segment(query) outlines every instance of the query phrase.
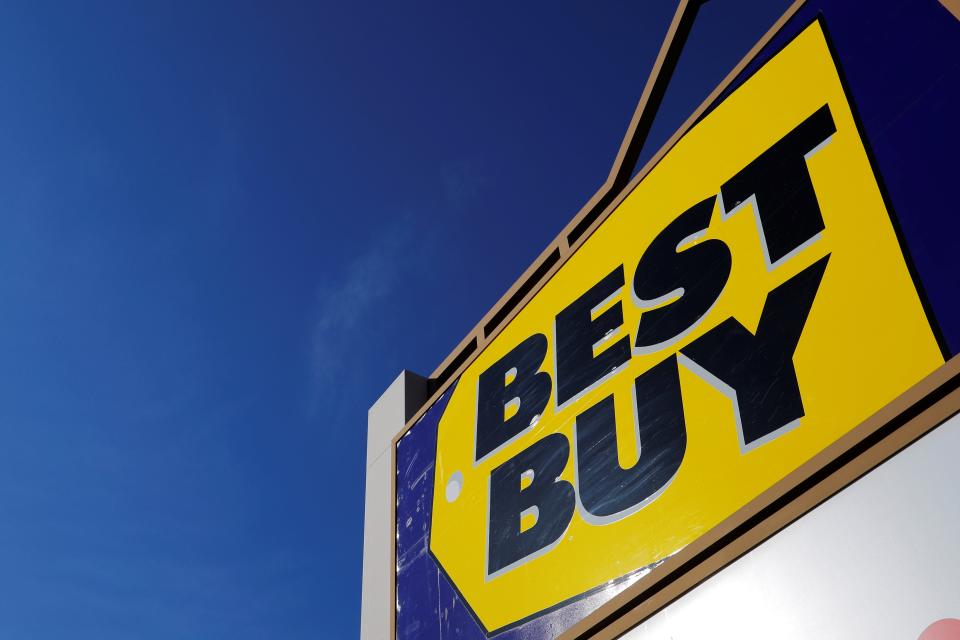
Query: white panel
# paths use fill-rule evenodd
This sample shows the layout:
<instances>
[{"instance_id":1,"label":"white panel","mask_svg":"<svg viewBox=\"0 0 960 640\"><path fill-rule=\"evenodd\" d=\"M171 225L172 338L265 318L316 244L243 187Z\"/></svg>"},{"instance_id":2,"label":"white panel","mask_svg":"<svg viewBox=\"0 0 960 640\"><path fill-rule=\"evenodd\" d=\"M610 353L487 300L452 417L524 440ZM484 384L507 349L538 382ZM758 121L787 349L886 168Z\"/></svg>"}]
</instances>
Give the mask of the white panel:
<instances>
[{"instance_id":1,"label":"white panel","mask_svg":"<svg viewBox=\"0 0 960 640\"><path fill-rule=\"evenodd\" d=\"M426 399L426 379L403 370L368 411L367 456L368 467L388 450L393 438L401 431L412 413L416 411Z\"/></svg>"},{"instance_id":2,"label":"white panel","mask_svg":"<svg viewBox=\"0 0 960 640\"><path fill-rule=\"evenodd\" d=\"M426 379L404 370L368 411L367 451L361 617L361 639L366 640L387 640L390 636L390 582L393 569L390 559L390 539L395 506L391 503L391 463L390 448L392 440L403 428L407 420L426 399L427 389Z\"/></svg>"},{"instance_id":3,"label":"white panel","mask_svg":"<svg viewBox=\"0 0 960 640\"><path fill-rule=\"evenodd\" d=\"M672 604L623 637L627 640L838 640L865 639L916 640L928 625L942 618L960 618L960 417L955 417Z\"/></svg>"},{"instance_id":4,"label":"white panel","mask_svg":"<svg viewBox=\"0 0 960 640\"><path fill-rule=\"evenodd\" d=\"M390 558L390 533L392 529L392 512L389 501L390 487L391 459L389 455L382 455L367 469L364 532L364 546L362 590L361 638L365 640L385 640L389 638L390 590L391 565Z\"/></svg>"}]
</instances>

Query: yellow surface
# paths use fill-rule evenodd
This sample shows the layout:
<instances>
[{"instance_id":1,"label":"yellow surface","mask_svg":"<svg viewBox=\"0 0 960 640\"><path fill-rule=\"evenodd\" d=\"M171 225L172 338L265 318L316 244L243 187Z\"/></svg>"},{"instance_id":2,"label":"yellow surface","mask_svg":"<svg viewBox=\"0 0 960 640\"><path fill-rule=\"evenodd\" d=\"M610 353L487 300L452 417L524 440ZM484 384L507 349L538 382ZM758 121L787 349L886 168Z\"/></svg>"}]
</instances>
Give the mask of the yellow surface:
<instances>
[{"instance_id":1,"label":"yellow surface","mask_svg":"<svg viewBox=\"0 0 960 640\"><path fill-rule=\"evenodd\" d=\"M667 557L705 533L940 365L943 361L913 285L819 25L814 23L691 130L464 373L439 424L431 548L488 630L499 628ZM731 401L681 364L680 375L688 439L685 457L675 478L658 498L638 511L609 525L591 526L577 511L561 541L546 553L489 580L485 578L488 489L491 470L549 433L563 432L573 445L573 418L608 394L614 393L622 465L636 461L630 387L637 376L732 315L751 331L756 330L766 293L828 253L832 254L793 359L806 413L798 427L744 454L740 449ZM826 227L820 239L768 273L753 213L748 207L722 221L716 208L706 237L723 239L734 257L729 281L709 315L684 338L654 354L633 356L628 365L594 390L557 412L554 396L536 426L477 465L473 465L477 376L528 336L543 332L551 344L541 369L555 378L553 319L560 311L618 265L624 264L627 284L620 297L625 319L623 330L633 336L641 314L631 300L630 287L637 262L648 244L670 221L693 204L719 192L720 185L827 102L838 130L829 143L809 158L808 165ZM456 470L465 477L461 496L451 504L445 499L445 483ZM562 477L574 483L572 455Z\"/></svg>"}]
</instances>

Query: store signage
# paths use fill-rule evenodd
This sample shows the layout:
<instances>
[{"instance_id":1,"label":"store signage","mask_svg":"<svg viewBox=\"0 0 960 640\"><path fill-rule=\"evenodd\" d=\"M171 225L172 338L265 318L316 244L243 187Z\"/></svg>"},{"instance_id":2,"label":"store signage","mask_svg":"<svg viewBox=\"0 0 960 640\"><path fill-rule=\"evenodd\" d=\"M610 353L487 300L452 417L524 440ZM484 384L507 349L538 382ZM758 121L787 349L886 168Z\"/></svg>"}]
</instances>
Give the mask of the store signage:
<instances>
[{"instance_id":1,"label":"store signage","mask_svg":"<svg viewBox=\"0 0 960 640\"><path fill-rule=\"evenodd\" d=\"M691 129L461 375L439 424L430 550L484 627L496 631L628 575L640 580L646 572L715 527L944 362L916 290L851 107L819 23L814 22Z\"/></svg>"}]
</instances>

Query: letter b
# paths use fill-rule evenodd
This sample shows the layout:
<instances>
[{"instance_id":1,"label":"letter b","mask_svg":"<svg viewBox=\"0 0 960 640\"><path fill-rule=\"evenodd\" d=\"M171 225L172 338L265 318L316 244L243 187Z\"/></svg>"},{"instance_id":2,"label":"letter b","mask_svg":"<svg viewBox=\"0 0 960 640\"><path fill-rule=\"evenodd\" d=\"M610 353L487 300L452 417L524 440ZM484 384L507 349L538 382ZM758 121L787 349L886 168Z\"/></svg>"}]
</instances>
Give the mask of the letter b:
<instances>
[{"instance_id":1,"label":"letter b","mask_svg":"<svg viewBox=\"0 0 960 640\"><path fill-rule=\"evenodd\" d=\"M490 481L487 574L492 575L544 550L561 538L571 520L575 506L575 494L573 486L569 482L559 479L569 458L569 442L563 434L555 433L545 437L492 471ZM535 523L525 531L521 529L521 518L529 512L535 516ZM524 479L530 484L524 488Z\"/></svg>"},{"instance_id":2,"label":"letter b","mask_svg":"<svg viewBox=\"0 0 960 640\"><path fill-rule=\"evenodd\" d=\"M542 334L535 334L525 340L480 375L478 381L476 440L475 460L480 460L529 427L534 419L541 415L549 400L551 391L551 379L548 373L538 371L547 352L547 338ZM516 406L516 411L510 418L506 418L507 406Z\"/></svg>"}]
</instances>

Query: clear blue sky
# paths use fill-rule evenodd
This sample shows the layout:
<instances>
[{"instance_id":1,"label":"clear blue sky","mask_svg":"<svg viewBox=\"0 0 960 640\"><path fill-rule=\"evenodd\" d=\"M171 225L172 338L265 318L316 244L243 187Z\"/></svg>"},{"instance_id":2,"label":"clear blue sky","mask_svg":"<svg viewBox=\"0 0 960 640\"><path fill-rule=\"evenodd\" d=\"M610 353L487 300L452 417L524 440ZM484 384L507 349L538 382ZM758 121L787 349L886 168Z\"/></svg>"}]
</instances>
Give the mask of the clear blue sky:
<instances>
[{"instance_id":1,"label":"clear blue sky","mask_svg":"<svg viewBox=\"0 0 960 640\"><path fill-rule=\"evenodd\" d=\"M357 635L359 617L366 410L402 367L429 374L605 178L675 2L478 3L212 2L5 2L0 10L0 542L0 638L61 639L351 638ZM663 140L788 3L713 0L704 10L653 138Z\"/></svg>"}]
</instances>

